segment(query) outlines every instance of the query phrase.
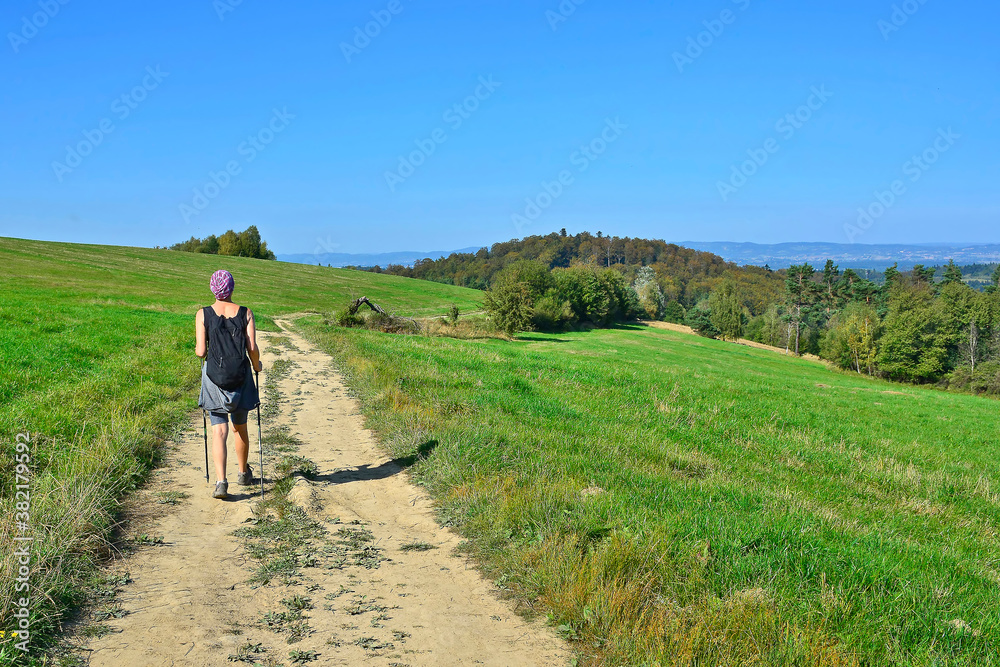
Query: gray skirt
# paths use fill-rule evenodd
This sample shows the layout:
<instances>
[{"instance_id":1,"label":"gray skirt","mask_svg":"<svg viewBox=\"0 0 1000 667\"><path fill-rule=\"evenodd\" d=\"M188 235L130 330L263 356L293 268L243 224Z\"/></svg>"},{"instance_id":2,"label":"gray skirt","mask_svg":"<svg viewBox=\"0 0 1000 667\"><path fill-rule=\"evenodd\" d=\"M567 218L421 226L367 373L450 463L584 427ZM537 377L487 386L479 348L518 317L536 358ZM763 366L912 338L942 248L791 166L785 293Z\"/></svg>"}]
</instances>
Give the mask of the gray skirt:
<instances>
[{"instance_id":1,"label":"gray skirt","mask_svg":"<svg viewBox=\"0 0 1000 667\"><path fill-rule=\"evenodd\" d=\"M258 389L249 362L247 366L246 377L242 387L233 391L224 390L216 385L207 375L207 367L203 362L201 391L199 401L199 407L209 412L220 412L231 413L238 410L251 411L260 404Z\"/></svg>"}]
</instances>

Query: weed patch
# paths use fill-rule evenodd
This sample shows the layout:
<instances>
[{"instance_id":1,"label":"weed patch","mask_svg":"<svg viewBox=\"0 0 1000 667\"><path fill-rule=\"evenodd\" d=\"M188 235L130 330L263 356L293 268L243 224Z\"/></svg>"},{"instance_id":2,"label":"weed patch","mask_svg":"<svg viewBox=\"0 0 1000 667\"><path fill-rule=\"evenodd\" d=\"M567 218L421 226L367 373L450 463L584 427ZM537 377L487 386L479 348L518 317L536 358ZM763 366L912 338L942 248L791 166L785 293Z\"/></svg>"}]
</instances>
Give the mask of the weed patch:
<instances>
[{"instance_id":1,"label":"weed patch","mask_svg":"<svg viewBox=\"0 0 1000 667\"><path fill-rule=\"evenodd\" d=\"M187 499L189 496L186 492L172 491L167 491L165 492L158 492L156 496L158 504L175 505L179 504L183 500Z\"/></svg>"}]
</instances>

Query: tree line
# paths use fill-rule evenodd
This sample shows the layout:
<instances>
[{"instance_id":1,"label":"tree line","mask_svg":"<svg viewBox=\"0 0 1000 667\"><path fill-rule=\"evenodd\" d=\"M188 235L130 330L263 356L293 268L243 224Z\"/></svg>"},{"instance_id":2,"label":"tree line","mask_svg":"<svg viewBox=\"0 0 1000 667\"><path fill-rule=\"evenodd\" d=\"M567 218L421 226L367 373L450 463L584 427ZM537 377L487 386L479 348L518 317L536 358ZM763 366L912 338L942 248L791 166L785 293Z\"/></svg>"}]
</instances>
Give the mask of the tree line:
<instances>
[{"instance_id":1,"label":"tree line","mask_svg":"<svg viewBox=\"0 0 1000 667\"><path fill-rule=\"evenodd\" d=\"M601 232L570 235L565 231L494 244L475 253L457 253L441 259L418 261L413 267L389 266L388 273L486 290L484 307L498 327L508 332L601 326L636 318L686 323L702 335L730 340L743 338L781 348L795 354L814 354L855 372L906 382L930 383L1000 394L1000 266L977 265L961 268L952 263L940 268L918 265L906 273L893 266L882 273L840 268L831 260L820 270L807 263L774 272L768 267L738 266L710 253L692 250L662 241L604 236Z\"/></svg>"},{"instance_id":2,"label":"tree line","mask_svg":"<svg viewBox=\"0 0 1000 667\"><path fill-rule=\"evenodd\" d=\"M535 260L519 260L507 266L496 275L484 297L484 307L489 317L499 329L509 334L533 329L551 331L580 327L607 326L616 322L634 319L640 315L642 308L638 294L619 272L611 269L584 265L551 269L545 263Z\"/></svg>"},{"instance_id":3,"label":"tree line","mask_svg":"<svg viewBox=\"0 0 1000 667\"><path fill-rule=\"evenodd\" d=\"M733 340L743 338L783 348L794 354L813 353L843 368L864 374L913 383L930 383L988 393L1000 394L1000 265L993 267L989 281L981 291L971 287L953 261L943 268L941 280L935 280L936 269L918 265L904 274L895 265L886 270L881 284L861 277L851 269L842 270L830 260L820 272L809 264L796 265L783 272L784 288L780 298L769 303L763 313L754 315L744 306L739 283L726 281L687 313L686 322L703 335Z\"/></svg>"},{"instance_id":4,"label":"tree line","mask_svg":"<svg viewBox=\"0 0 1000 667\"><path fill-rule=\"evenodd\" d=\"M203 239L199 239L193 236L189 240L169 246L171 250L217 255L247 257L268 260L276 260L275 254L268 249L266 242L262 240L261 236L256 226L251 226L241 232L236 232L229 230L220 236L211 235Z\"/></svg>"},{"instance_id":5,"label":"tree line","mask_svg":"<svg viewBox=\"0 0 1000 667\"><path fill-rule=\"evenodd\" d=\"M727 278L741 284L749 306L753 312L781 292L781 277L766 268L737 266L714 254L685 248L663 241L583 233L569 236L564 229L557 233L497 243L474 253L456 253L437 260L419 260L411 267L391 265L385 269L373 266L367 270L485 290L495 283L497 276L508 266L526 260L538 262L550 270L583 267L615 271L629 286L638 283L644 317L683 321L687 309L708 295Z\"/></svg>"}]
</instances>

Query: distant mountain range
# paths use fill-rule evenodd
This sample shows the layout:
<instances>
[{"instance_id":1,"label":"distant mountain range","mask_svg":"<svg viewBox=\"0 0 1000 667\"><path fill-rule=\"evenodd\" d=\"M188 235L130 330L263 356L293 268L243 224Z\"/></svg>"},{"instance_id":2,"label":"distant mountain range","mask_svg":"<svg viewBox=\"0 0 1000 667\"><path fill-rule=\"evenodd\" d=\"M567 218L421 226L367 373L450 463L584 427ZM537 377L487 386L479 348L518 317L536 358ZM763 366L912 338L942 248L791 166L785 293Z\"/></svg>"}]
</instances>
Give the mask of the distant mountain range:
<instances>
[{"instance_id":1,"label":"distant mountain range","mask_svg":"<svg viewBox=\"0 0 1000 667\"><path fill-rule=\"evenodd\" d=\"M907 270L918 264L929 266L946 264L950 258L960 265L1000 262L1000 244L974 244L964 245L930 244L923 245L887 244L871 245L865 244L811 243L786 243L769 245L765 244L726 242L680 242L679 245L716 254L729 261L742 265L748 264L762 266L766 264L773 269L786 268L791 265L807 262L819 268L830 258L842 268L869 269L883 270L897 262L900 269Z\"/></svg>"},{"instance_id":2,"label":"distant mountain range","mask_svg":"<svg viewBox=\"0 0 1000 667\"><path fill-rule=\"evenodd\" d=\"M366 267L380 266L384 268L391 264L410 266L419 259L438 259L454 253L473 253L478 251L480 246L451 251L431 251L427 252L407 251L373 254L328 253L314 254L310 253L277 255L277 260L286 262L337 267L353 266Z\"/></svg>"},{"instance_id":3,"label":"distant mountain range","mask_svg":"<svg viewBox=\"0 0 1000 667\"><path fill-rule=\"evenodd\" d=\"M883 270L896 262L902 270L911 269L916 263L930 266L946 264L950 258L960 265L1000 262L1000 244L949 245L945 244L910 245L902 244L845 244L814 242L767 244L728 242L680 242L676 245L720 255L723 259L742 265L767 265L774 269L786 268L791 265L808 262L820 269L827 259L832 259L842 268ZM307 253L278 255L279 261L337 267L354 266L380 266L384 268L391 264L411 266L415 261L428 258L437 259L456 253L475 253L480 247L470 247L457 250L420 252L410 251L370 254L332 253L311 254Z\"/></svg>"}]
</instances>

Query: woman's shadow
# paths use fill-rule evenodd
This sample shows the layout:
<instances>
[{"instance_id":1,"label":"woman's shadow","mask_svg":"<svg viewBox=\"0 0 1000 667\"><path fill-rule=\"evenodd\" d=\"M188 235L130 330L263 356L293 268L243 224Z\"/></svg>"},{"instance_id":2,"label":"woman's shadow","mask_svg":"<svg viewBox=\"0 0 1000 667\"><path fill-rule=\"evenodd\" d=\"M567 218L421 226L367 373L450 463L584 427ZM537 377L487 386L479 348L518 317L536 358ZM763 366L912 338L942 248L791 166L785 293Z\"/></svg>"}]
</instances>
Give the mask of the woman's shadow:
<instances>
[{"instance_id":1,"label":"woman's shadow","mask_svg":"<svg viewBox=\"0 0 1000 667\"><path fill-rule=\"evenodd\" d=\"M394 459L373 467L367 464L354 468L317 476L312 479L333 484L343 484L352 482L381 480L396 475L428 457L438 445L438 440L429 440L419 446L414 454Z\"/></svg>"}]
</instances>

